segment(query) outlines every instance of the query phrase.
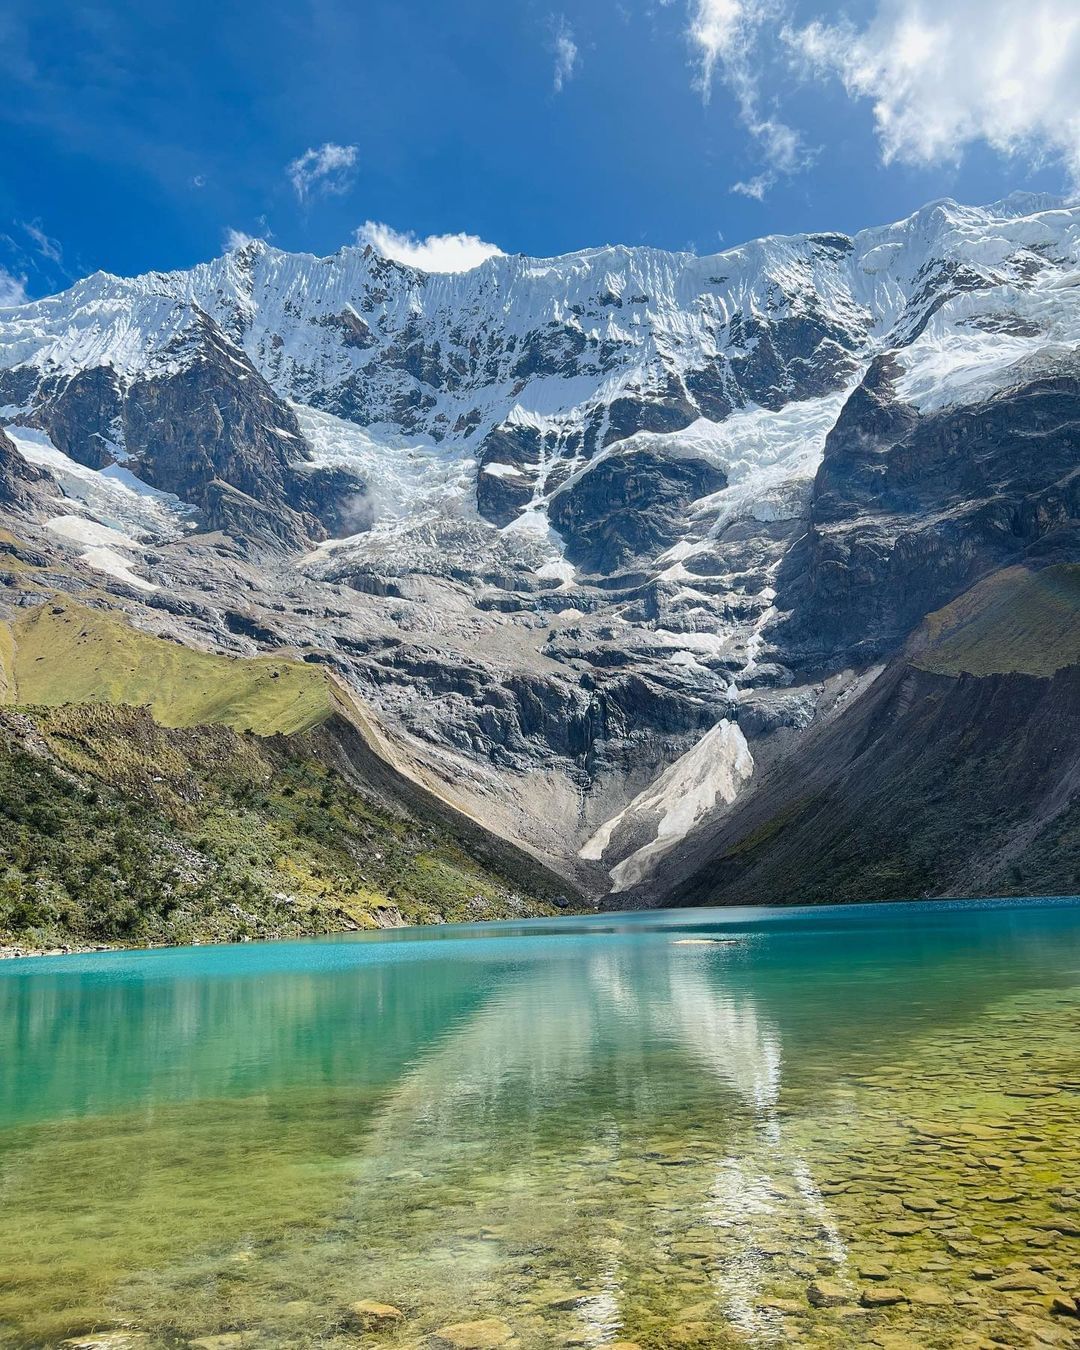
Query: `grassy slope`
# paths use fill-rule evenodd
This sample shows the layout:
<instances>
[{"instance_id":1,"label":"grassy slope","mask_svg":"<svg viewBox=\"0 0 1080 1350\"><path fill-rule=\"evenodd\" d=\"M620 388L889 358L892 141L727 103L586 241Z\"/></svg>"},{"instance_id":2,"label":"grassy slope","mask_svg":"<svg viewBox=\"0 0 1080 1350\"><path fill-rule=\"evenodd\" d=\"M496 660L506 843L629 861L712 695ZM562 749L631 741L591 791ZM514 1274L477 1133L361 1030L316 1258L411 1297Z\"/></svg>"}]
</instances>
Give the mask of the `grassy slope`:
<instances>
[{"instance_id":1,"label":"grassy slope","mask_svg":"<svg viewBox=\"0 0 1080 1350\"><path fill-rule=\"evenodd\" d=\"M912 662L922 670L956 676L965 673L981 676L1015 673L1047 676L1064 667L1080 662L1080 565L1056 565L1036 573L1017 566L993 574L925 621L923 635L926 647Z\"/></svg>"},{"instance_id":2,"label":"grassy slope","mask_svg":"<svg viewBox=\"0 0 1080 1350\"><path fill-rule=\"evenodd\" d=\"M0 654L11 708L0 711L0 938L44 946L63 942L228 940L332 931L395 921L426 922L550 912L551 877L523 887L517 867L434 812L394 791L394 771L387 768L363 790L331 765L342 699L323 669L288 660L243 660L198 652L133 629L115 614L60 600L19 614L9 630L0 625Z\"/></svg>"},{"instance_id":3,"label":"grassy slope","mask_svg":"<svg viewBox=\"0 0 1080 1350\"><path fill-rule=\"evenodd\" d=\"M323 669L294 660L267 658L237 659L194 650L137 630L113 612L82 606L65 598L21 612L13 624L15 693L7 701L28 705L95 703L147 705L160 725L178 727L217 723L263 735L292 733L314 726L330 715L334 705L328 679Z\"/></svg>"},{"instance_id":4,"label":"grassy slope","mask_svg":"<svg viewBox=\"0 0 1080 1350\"><path fill-rule=\"evenodd\" d=\"M0 623L0 705L15 701L15 677L14 673L15 655L14 635L7 625Z\"/></svg>"}]
</instances>

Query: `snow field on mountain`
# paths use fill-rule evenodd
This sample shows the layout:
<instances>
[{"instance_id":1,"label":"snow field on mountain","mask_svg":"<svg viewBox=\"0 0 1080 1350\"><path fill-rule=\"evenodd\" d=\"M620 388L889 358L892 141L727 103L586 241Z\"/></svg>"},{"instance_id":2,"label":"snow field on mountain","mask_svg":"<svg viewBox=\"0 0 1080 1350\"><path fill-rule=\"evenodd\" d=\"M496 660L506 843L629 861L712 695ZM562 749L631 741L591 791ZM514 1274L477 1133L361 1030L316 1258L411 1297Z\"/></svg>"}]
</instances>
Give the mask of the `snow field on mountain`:
<instances>
[{"instance_id":1,"label":"snow field on mountain","mask_svg":"<svg viewBox=\"0 0 1080 1350\"><path fill-rule=\"evenodd\" d=\"M905 372L896 389L899 396L926 412L981 399L1018 381L1025 365L1038 361L1041 367L1074 356L1080 341L1080 265L1067 271L1047 269L1026 289L1010 284L954 297L932 317L921 337L900 355Z\"/></svg>"},{"instance_id":2,"label":"snow field on mountain","mask_svg":"<svg viewBox=\"0 0 1080 1350\"><path fill-rule=\"evenodd\" d=\"M579 851L580 858L599 861L617 833L623 829L646 830L652 837L617 864L611 872L614 891L626 890L643 880L657 860L687 835L718 802L730 804L753 775L754 760L738 723L725 720L716 724L693 747L671 765L621 812L601 826Z\"/></svg>"},{"instance_id":3,"label":"snow field on mountain","mask_svg":"<svg viewBox=\"0 0 1080 1350\"><path fill-rule=\"evenodd\" d=\"M308 406L294 402L292 406L311 453L314 467L342 467L362 478L367 486L364 502L357 505L357 535L372 530L390 534L404 521L432 519L440 515L476 516L472 486L473 460L416 439L391 434L375 437L368 429Z\"/></svg>"},{"instance_id":4,"label":"snow field on mountain","mask_svg":"<svg viewBox=\"0 0 1080 1350\"><path fill-rule=\"evenodd\" d=\"M82 563L144 591L158 588L132 570L137 562L128 555L141 551L147 543L177 538L193 526L191 509L174 496L149 487L120 464L100 471L83 466L61 452L42 430L15 425L4 429L26 460L49 471L61 492L57 503L79 507L79 515L68 510L46 521L47 530L77 550Z\"/></svg>"}]
</instances>

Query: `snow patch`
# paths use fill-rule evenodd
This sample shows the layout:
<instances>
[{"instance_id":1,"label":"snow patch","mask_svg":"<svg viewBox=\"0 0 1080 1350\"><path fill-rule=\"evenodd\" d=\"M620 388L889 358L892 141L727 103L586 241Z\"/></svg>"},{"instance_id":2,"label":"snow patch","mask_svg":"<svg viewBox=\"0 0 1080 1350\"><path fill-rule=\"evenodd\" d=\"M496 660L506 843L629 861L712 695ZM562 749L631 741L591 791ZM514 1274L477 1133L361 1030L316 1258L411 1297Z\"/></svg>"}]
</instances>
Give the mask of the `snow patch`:
<instances>
[{"instance_id":1,"label":"snow patch","mask_svg":"<svg viewBox=\"0 0 1080 1350\"><path fill-rule=\"evenodd\" d=\"M80 503L88 516L101 525L134 539L168 540L179 537L194 526L194 509L172 494L158 491L140 480L125 467L114 464L100 471L89 468L72 459L57 448L45 432L37 428L13 425L5 429L27 461L47 469L61 490L63 498Z\"/></svg>"},{"instance_id":2,"label":"snow patch","mask_svg":"<svg viewBox=\"0 0 1080 1350\"><path fill-rule=\"evenodd\" d=\"M567 585L573 582L576 576L576 569L565 557L544 563L536 569L535 574L539 579L557 579Z\"/></svg>"},{"instance_id":3,"label":"snow patch","mask_svg":"<svg viewBox=\"0 0 1080 1350\"><path fill-rule=\"evenodd\" d=\"M156 585L136 575L130 568L129 560L108 547L94 547L87 550L80 555L82 561L91 568L107 574L140 590L149 592L159 589Z\"/></svg>"},{"instance_id":4,"label":"snow patch","mask_svg":"<svg viewBox=\"0 0 1080 1350\"><path fill-rule=\"evenodd\" d=\"M138 550L142 544L117 530L80 516L62 515L46 521L46 528L62 538L78 543L111 547L126 550Z\"/></svg>"},{"instance_id":5,"label":"snow patch","mask_svg":"<svg viewBox=\"0 0 1080 1350\"><path fill-rule=\"evenodd\" d=\"M159 589L156 585L137 575L132 569L132 560L126 556L127 552L141 550L143 544L120 531L80 516L61 515L46 522L46 528L61 539L77 545L90 545L77 554L84 564L145 592Z\"/></svg>"},{"instance_id":6,"label":"snow patch","mask_svg":"<svg viewBox=\"0 0 1080 1350\"><path fill-rule=\"evenodd\" d=\"M620 826L650 825L654 837L610 870L614 892L626 890L644 880L658 860L688 834L719 801L730 805L754 772L754 760L738 723L722 720L619 813L602 825L578 852L582 859L599 861Z\"/></svg>"}]
</instances>

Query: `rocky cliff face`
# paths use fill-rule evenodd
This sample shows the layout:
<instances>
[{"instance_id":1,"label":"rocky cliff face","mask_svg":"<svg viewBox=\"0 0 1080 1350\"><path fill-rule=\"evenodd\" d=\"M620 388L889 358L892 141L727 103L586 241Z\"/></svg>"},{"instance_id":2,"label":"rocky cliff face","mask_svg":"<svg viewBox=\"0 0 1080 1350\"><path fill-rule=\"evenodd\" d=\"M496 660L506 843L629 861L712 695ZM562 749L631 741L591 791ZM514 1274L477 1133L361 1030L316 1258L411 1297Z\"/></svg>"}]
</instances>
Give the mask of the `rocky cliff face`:
<instances>
[{"instance_id":1,"label":"rocky cliff face","mask_svg":"<svg viewBox=\"0 0 1080 1350\"><path fill-rule=\"evenodd\" d=\"M41 482L45 477L42 471L29 464L21 454L12 440L0 429L0 505L7 507L29 506L31 500L30 491L31 485Z\"/></svg>"},{"instance_id":2,"label":"rocky cliff face","mask_svg":"<svg viewBox=\"0 0 1080 1350\"><path fill-rule=\"evenodd\" d=\"M847 403L826 442L824 458L815 481L806 535L786 556L778 574L778 605L789 617L776 634L794 658L828 668L843 659L865 662L893 650L923 617L991 571L1023 558L1080 558L1080 356L1073 356L1054 367L977 402L921 413L896 397L892 379L896 362L879 356Z\"/></svg>"},{"instance_id":3,"label":"rocky cliff face","mask_svg":"<svg viewBox=\"0 0 1080 1350\"><path fill-rule=\"evenodd\" d=\"M18 527L75 591L106 585L158 632L239 653L291 646L354 685L466 809L597 890L645 885L686 836L754 794L773 764L787 760L929 613L996 568L1072 561L1077 555L1077 343L1080 338L1080 209L1022 195L984 209L936 202L897 224L860 233L767 238L709 258L612 247L545 260L500 256L465 274L426 274L355 248L320 259L252 244L190 271L124 279L95 274L63 294L0 313L0 416L19 455L48 476L52 503L21 501Z\"/></svg>"}]
</instances>

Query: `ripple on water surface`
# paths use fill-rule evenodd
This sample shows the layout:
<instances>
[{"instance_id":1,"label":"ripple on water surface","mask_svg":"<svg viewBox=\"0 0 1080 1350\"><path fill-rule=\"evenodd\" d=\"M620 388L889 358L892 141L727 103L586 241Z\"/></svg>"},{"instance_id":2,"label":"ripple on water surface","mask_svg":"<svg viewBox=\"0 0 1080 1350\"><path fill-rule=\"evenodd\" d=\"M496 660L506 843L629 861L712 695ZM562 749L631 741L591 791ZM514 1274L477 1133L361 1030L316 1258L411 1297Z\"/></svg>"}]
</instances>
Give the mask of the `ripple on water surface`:
<instances>
[{"instance_id":1,"label":"ripple on water surface","mask_svg":"<svg viewBox=\"0 0 1080 1350\"><path fill-rule=\"evenodd\" d=\"M691 912L397 934L373 939L122 954L7 964L0 978L0 1344L128 1346L603 1346L1023 1346L1080 1342L1080 903L1003 903L832 910Z\"/></svg>"}]
</instances>

